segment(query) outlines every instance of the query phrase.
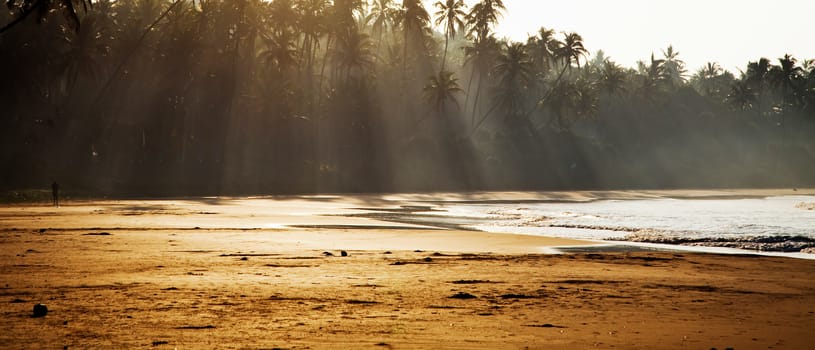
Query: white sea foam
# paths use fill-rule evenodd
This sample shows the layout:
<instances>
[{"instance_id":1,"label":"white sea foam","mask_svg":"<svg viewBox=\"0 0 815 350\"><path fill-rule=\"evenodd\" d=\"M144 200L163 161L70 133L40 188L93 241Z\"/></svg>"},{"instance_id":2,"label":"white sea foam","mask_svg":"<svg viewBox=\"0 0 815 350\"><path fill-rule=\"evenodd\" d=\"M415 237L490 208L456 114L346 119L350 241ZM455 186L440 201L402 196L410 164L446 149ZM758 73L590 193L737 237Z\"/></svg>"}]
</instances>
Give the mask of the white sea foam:
<instances>
[{"instance_id":1,"label":"white sea foam","mask_svg":"<svg viewBox=\"0 0 815 350\"><path fill-rule=\"evenodd\" d=\"M656 243L769 251L796 252L810 252L815 245L815 210L810 209L815 200L813 196L783 196L763 198L704 199L672 199L666 198L635 200L604 200L591 202L535 203L509 204L505 203L453 204L444 207L459 217L479 219L472 227L483 231L554 236L568 238Z\"/></svg>"}]
</instances>

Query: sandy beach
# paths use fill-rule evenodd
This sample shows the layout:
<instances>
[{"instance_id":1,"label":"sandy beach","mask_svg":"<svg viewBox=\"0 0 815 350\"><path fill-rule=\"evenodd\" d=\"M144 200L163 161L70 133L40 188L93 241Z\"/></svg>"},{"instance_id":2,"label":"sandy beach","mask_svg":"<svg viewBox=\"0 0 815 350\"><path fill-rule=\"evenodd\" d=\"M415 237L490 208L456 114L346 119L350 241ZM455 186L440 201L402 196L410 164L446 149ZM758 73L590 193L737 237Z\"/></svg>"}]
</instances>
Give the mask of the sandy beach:
<instances>
[{"instance_id":1,"label":"sandy beach","mask_svg":"<svg viewBox=\"0 0 815 350\"><path fill-rule=\"evenodd\" d=\"M347 348L426 349L430 348L465 349L527 348L532 349L808 349L815 320L815 261L772 257L664 252L552 254L556 247L592 244L575 240L445 229L380 221L353 215L371 207L393 210L412 205L427 205L422 195L340 197L336 196L233 199L219 198L68 202L61 209L33 204L0 206L0 348L334 349ZM32 318L32 307L41 302L50 309L46 317ZM573 198L589 194L561 194Z\"/></svg>"}]
</instances>

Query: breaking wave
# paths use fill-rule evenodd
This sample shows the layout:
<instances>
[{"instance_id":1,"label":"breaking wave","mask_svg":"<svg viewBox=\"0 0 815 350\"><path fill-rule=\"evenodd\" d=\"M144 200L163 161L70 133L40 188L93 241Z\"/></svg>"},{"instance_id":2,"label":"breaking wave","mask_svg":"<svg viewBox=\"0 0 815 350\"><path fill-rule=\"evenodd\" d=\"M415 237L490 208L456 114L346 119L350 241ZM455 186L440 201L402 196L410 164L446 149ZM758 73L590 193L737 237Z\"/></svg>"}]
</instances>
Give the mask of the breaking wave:
<instances>
[{"instance_id":1,"label":"breaking wave","mask_svg":"<svg viewBox=\"0 0 815 350\"><path fill-rule=\"evenodd\" d=\"M459 215L477 217L480 223L470 227L489 232L518 233L562 237L567 238L679 245L685 246L729 248L766 252L797 252L815 254L815 198L808 196L788 196L784 197L715 199L675 199L663 198L639 200L611 200L580 203L520 203L516 205L504 203L455 204L447 208Z\"/></svg>"}]
</instances>

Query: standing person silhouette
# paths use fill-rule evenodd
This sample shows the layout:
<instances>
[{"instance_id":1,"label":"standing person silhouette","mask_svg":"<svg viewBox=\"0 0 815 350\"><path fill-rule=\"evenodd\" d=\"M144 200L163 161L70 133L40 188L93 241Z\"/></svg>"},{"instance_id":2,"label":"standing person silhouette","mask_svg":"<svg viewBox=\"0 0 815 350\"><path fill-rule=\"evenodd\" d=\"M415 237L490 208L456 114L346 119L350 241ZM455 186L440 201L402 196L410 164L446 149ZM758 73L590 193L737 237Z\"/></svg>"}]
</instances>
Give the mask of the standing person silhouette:
<instances>
[{"instance_id":1,"label":"standing person silhouette","mask_svg":"<svg viewBox=\"0 0 815 350\"><path fill-rule=\"evenodd\" d=\"M53 203L54 207L59 207L59 186L56 181L54 181L51 186L52 187Z\"/></svg>"}]
</instances>

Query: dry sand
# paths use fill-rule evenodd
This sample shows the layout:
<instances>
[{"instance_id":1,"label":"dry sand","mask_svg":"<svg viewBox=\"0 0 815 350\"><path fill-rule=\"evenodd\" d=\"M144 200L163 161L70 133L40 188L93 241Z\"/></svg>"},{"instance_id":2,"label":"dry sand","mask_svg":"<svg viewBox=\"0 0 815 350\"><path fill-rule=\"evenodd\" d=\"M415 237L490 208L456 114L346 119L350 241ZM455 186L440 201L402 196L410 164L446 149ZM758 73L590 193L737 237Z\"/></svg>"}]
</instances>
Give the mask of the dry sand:
<instances>
[{"instance_id":1,"label":"dry sand","mask_svg":"<svg viewBox=\"0 0 815 350\"><path fill-rule=\"evenodd\" d=\"M815 261L769 257L663 253L545 254L554 246L578 245L586 242L537 237L435 229L340 216L361 212L352 208L394 206L394 198L368 196L258 199L216 199L145 201L103 201L72 203L59 209L33 205L0 207L0 348L205 348L266 349L416 348L481 349L512 348L549 349L768 349L808 349L815 324ZM30 317L35 303L46 303L50 312L43 318ZM420 199L417 195L398 197L399 205Z\"/></svg>"}]
</instances>

